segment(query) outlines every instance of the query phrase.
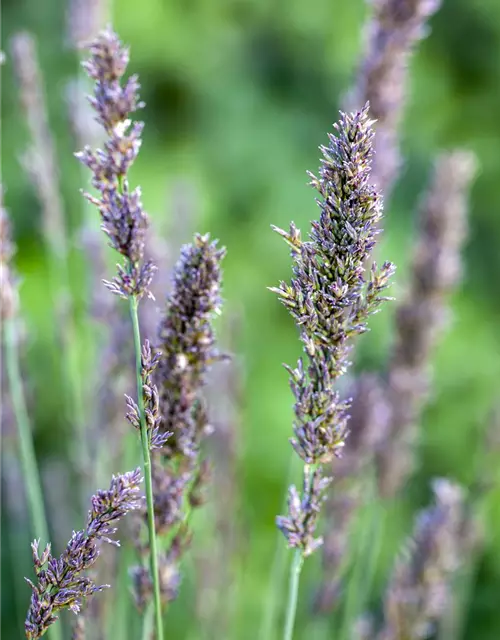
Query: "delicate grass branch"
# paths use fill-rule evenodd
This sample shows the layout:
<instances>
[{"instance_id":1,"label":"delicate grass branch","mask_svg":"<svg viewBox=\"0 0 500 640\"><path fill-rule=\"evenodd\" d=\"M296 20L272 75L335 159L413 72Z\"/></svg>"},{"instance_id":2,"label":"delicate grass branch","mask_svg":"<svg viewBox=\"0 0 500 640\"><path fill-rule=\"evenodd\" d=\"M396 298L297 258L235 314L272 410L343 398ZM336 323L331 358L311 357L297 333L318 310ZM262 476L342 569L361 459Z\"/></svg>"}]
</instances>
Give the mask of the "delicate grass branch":
<instances>
[{"instance_id":1,"label":"delicate grass branch","mask_svg":"<svg viewBox=\"0 0 500 640\"><path fill-rule=\"evenodd\" d=\"M294 436L290 443L304 465L302 492L292 485L289 490L288 515L277 517L277 525L295 552L291 576L285 638L291 638L296 610L300 571L304 559L322 545L322 538L315 535L322 504L331 479L323 475L323 467L341 455L347 433L349 402L342 400L335 385L350 364L348 360L352 338L367 331L367 320L387 298L382 295L395 269L391 263L384 263L380 269L374 263L366 279L365 265L375 246L377 227L382 215L381 198L370 184L370 175L373 139L373 122L368 119L368 104L362 111L343 115L336 125L337 135L329 134L329 145L321 148L323 156L319 177L310 174L312 184L319 193L320 219L313 222L308 241L303 241L299 230L291 223L289 232L275 228L291 248L293 263L293 277L290 283L282 281L278 287L272 288L294 319L299 329L305 358L299 360L295 369L286 365L295 402Z\"/></svg>"},{"instance_id":2,"label":"delicate grass branch","mask_svg":"<svg viewBox=\"0 0 500 640\"><path fill-rule=\"evenodd\" d=\"M33 541L32 548L36 583L27 580L32 590L31 601L25 623L26 636L28 640L39 640L58 619L59 612L67 608L77 615L86 599L108 587L110 585L96 585L86 572L93 567L99 557L103 541L120 546L110 536L116 532L115 524L127 513L140 507L142 500L140 489L141 477L140 468L135 471L113 476L108 490L98 491L92 498L85 529L74 532L63 553L57 558L52 555L49 543L39 555L39 541Z\"/></svg>"},{"instance_id":3,"label":"delicate grass branch","mask_svg":"<svg viewBox=\"0 0 500 640\"><path fill-rule=\"evenodd\" d=\"M203 458L202 441L212 431L202 391L211 365L222 358L216 347L215 335L212 325L213 318L220 310L221 262L225 254L209 236L196 234L192 243L184 246L174 270L172 291L167 298L166 310L161 320L159 331L159 364L155 376L158 391L159 411L158 437L168 437L165 447L154 454L152 467L155 498L155 525L161 549L159 563L161 579L162 604L164 609L177 597L181 581L180 561L191 543L190 515L192 511L204 503L204 488L208 479L208 463ZM137 607L143 612L151 598L151 581L143 565L133 568L134 592ZM151 551L143 545L139 532L135 545L143 557Z\"/></svg>"}]
</instances>

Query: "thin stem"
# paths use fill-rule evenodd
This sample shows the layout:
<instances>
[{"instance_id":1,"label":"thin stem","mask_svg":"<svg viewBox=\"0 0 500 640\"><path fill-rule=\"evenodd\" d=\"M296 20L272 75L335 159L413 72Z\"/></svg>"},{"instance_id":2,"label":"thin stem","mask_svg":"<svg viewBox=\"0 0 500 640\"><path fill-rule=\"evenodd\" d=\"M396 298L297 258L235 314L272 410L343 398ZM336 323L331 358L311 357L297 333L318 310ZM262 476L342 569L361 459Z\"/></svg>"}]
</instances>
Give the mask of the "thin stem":
<instances>
[{"instance_id":1,"label":"thin stem","mask_svg":"<svg viewBox=\"0 0 500 640\"><path fill-rule=\"evenodd\" d=\"M291 566L288 598L284 636L284 640L292 640L295 623L299 589L300 577L304 559L302 550L296 548Z\"/></svg>"},{"instance_id":2,"label":"thin stem","mask_svg":"<svg viewBox=\"0 0 500 640\"><path fill-rule=\"evenodd\" d=\"M153 583L156 630L156 640L163 640L163 627L158 562L157 542L155 528L153 491L149 439L146 422L143 393L141 354L141 344L138 313L138 301L136 296L130 296L130 310L133 328L135 354L136 360L137 394L137 402L139 410L141 440L145 481L150 551L150 564Z\"/></svg>"},{"instance_id":3,"label":"thin stem","mask_svg":"<svg viewBox=\"0 0 500 640\"><path fill-rule=\"evenodd\" d=\"M45 517L41 484L32 437L31 428L23 391L18 359L17 344L16 318L8 318L5 322L5 340L7 373L10 387L10 392L18 430L19 438L20 455L26 487L28 505L35 537L40 538L46 545L49 541L48 529Z\"/></svg>"},{"instance_id":4,"label":"thin stem","mask_svg":"<svg viewBox=\"0 0 500 640\"><path fill-rule=\"evenodd\" d=\"M151 605L148 605L144 614L144 617L142 631L142 640L151 640L152 636L153 616L153 609Z\"/></svg>"},{"instance_id":5,"label":"thin stem","mask_svg":"<svg viewBox=\"0 0 500 640\"><path fill-rule=\"evenodd\" d=\"M17 318L12 317L5 319L4 327L6 366L11 398L17 426L19 438L20 457L26 489L28 506L35 538L41 539L46 545L49 541L48 527L45 514L42 487L34 447L30 422L25 399L19 363L17 325ZM49 631L49 636L54 640L62 640L61 627L55 624Z\"/></svg>"}]
</instances>

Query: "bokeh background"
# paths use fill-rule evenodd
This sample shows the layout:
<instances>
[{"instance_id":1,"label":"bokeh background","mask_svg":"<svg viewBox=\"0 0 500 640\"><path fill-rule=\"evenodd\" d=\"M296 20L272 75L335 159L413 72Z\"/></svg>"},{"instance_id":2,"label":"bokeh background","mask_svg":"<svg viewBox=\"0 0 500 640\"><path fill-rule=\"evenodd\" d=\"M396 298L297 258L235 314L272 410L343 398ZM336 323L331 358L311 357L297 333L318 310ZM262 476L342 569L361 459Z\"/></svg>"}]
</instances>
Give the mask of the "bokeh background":
<instances>
[{"instance_id":1,"label":"bokeh background","mask_svg":"<svg viewBox=\"0 0 500 640\"><path fill-rule=\"evenodd\" d=\"M236 478L238 498L232 517L242 525L241 553L236 565L237 583L218 595L236 611L228 638L257 638L277 539L273 518L281 509L290 460L291 396L282 362L294 362L300 351L293 322L266 287L290 275L290 261L286 248L269 225L287 226L291 219L305 231L316 212L313 192L307 185L306 169L318 169L318 145L323 144L357 70L366 9L362 0L114 0L112 23L132 52L131 71L139 74L146 108L140 116L146 122L143 147L130 179L143 187L143 200L156 228L172 234L173 254L192 231L209 232L228 248L224 279L225 314L239 318L231 348L237 352L243 398L234 422L238 453ZM433 395L423 415L418 468L394 511L396 524L385 543L391 547L410 531L414 511L429 500L429 479L443 474L471 487L477 478L479 452L497 406L500 371L500 8L497 0L446 0L413 58L402 136L405 163L394 194L386 207L385 233L377 253L398 265L394 296L403 291L415 230L415 212L437 151L458 146L471 149L479 156L480 172L471 194L469 238L465 250L464 282L453 299L453 320L435 355ZM68 443L73 437L71 416L62 409L64 382L47 268L41 236L40 204L18 158L29 142L10 59L2 68L2 180L18 246L16 265L22 280L21 297L25 328L24 372L34 426L37 452L46 478L52 530L57 548L81 523L72 522L64 508L72 489L53 479L66 477ZM9 39L19 29L29 29L37 38L57 153L66 217L72 246L70 270L79 322L85 322L88 294L85 259L79 243L79 228L86 213L79 194L83 175L72 154L75 149L65 96L67 86L78 74L78 61L67 34L67 4L62 0L2 0L2 49L9 53ZM7 638L20 637L30 591L21 578L31 573L28 523L21 480L15 481L15 436L6 426L3 437L2 534L2 630ZM472 640L498 639L500 630L500 486L495 479L483 509L487 539L467 609L465 638ZM391 309L387 308L372 320L372 331L359 342L354 370L375 370L383 364L391 339ZM206 638L197 617L194 580L187 576L180 597L169 613L168 638ZM304 576L297 637L313 637L308 609L320 572L320 554L309 562ZM199 525L194 551L212 543ZM84 376L100 376L88 357ZM327 620L323 637L336 637ZM284 576L277 598L283 601L286 588ZM172 214L182 198L181 221ZM383 570L374 589L383 589ZM220 321L223 342L228 324Z\"/></svg>"}]
</instances>

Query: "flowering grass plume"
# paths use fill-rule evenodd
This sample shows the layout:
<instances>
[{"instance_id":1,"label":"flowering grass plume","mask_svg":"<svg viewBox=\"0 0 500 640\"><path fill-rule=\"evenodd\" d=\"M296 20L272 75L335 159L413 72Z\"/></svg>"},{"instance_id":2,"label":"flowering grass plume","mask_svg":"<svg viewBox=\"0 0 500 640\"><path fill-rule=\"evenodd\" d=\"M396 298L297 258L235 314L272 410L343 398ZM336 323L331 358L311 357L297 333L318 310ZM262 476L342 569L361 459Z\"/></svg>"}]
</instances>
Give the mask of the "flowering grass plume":
<instances>
[{"instance_id":1,"label":"flowering grass plume","mask_svg":"<svg viewBox=\"0 0 500 640\"><path fill-rule=\"evenodd\" d=\"M279 287L273 288L299 327L305 358L299 360L296 368L286 367L290 375L290 384L295 400L294 436L290 442L304 464L303 484L301 493L294 485L289 488L288 515L277 517L277 525L295 552L291 570L288 607L284 638L292 639L302 561L322 544L322 538L315 535L325 491L331 480L323 475L322 467L340 455L347 435L349 401L341 399L335 384L350 364L348 359L352 338L367 331L367 320L386 298L383 294L394 271L394 266L388 261L379 268L373 262L369 275L365 278L365 265L375 246L378 224L382 215L382 200L369 182L374 134L367 105L360 111L342 115L335 127L338 135L330 134L328 146L321 146L323 157L318 178L310 173L311 183L319 193L320 219L313 222L309 240L304 242L293 222L289 232L274 228L290 245L293 262L293 277L290 283L281 282Z\"/></svg>"},{"instance_id":2,"label":"flowering grass plume","mask_svg":"<svg viewBox=\"0 0 500 640\"><path fill-rule=\"evenodd\" d=\"M73 534L63 554L58 558L51 555L50 545L46 546L45 550L39 555L39 541L35 540L32 544L34 566L37 579L36 584L27 579L32 589L32 597L25 624L26 637L30 640L41 638L47 630L58 618L57 614L65 607L78 614L84 599L107 587L109 585L97 585L84 573L94 565L100 553L100 542L107 542L119 546L118 542L109 537L116 531L115 523L127 513L140 507L143 501L140 490L141 474L139 469L121 475L113 476L109 490L99 491L92 497L92 507L88 515L86 528Z\"/></svg>"},{"instance_id":3,"label":"flowering grass plume","mask_svg":"<svg viewBox=\"0 0 500 640\"><path fill-rule=\"evenodd\" d=\"M92 414L89 418L88 434L90 454L93 465L93 475L99 485L107 475L106 466L112 461L118 462L123 456L123 417L123 398L125 393L130 394L134 386L134 350L128 313L102 286L102 279L108 268L106 260L107 248L102 242L102 237L99 227L96 223L94 205L82 200L82 215L83 221L78 233L79 244L86 257L87 290L89 299L87 308L93 322L85 326L93 333L88 340L96 345L96 367L101 377L89 379L89 392L93 399ZM73 140L77 149L97 146L102 139L102 128L93 116L94 112L88 101L81 98L89 90L90 80L82 68L82 73L68 82L65 93L67 109ZM100 30L99 24L105 25L104 15L109 13L110 3L105 0L70 0L67 15L68 44L76 49L83 49ZM82 165L82 175L87 169Z\"/></svg>"},{"instance_id":4,"label":"flowering grass plume","mask_svg":"<svg viewBox=\"0 0 500 640\"><path fill-rule=\"evenodd\" d=\"M339 561L347 553L351 525L363 494L360 486L364 481L363 467L375 458L380 492L387 497L396 495L414 468L414 457L419 417L430 392L432 360L437 343L443 332L449 312L449 297L459 281L461 270L461 247L466 236L467 194L475 172L475 158L468 152L456 151L442 154L436 161L433 180L420 208L420 228L416 241L408 291L402 302L396 308L395 341L388 365L388 370L384 377L364 376L353 385L349 441L343 460L335 464L336 484L342 483L355 500L333 497L327 507L335 524L328 531L325 543L324 571L325 581L319 591L317 604L322 611L330 610L338 592L338 575Z\"/></svg>"},{"instance_id":5,"label":"flowering grass plume","mask_svg":"<svg viewBox=\"0 0 500 640\"><path fill-rule=\"evenodd\" d=\"M87 193L86 198L98 207L101 217L102 229L108 237L109 243L124 259L124 263L118 266L118 273L112 281L104 283L114 293L126 299L133 295L140 299L148 290L155 268L151 262L143 260L146 229L148 225L148 218L142 206L140 187L130 190L126 175L140 151L143 122L132 123L128 116L144 106L138 95L139 84L136 76L131 76L122 86L121 82L129 61L129 53L112 31L103 31L89 47L90 59L83 64L89 76L95 83L94 95L88 99L107 135L104 148L93 151L87 146L75 156L92 171L92 185L99 193L99 199Z\"/></svg>"},{"instance_id":6,"label":"flowering grass plume","mask_svg":"<svg viewBox=\"0 0 500 640\"><path fill-rule=\"evenodd\" d=\"M146 340L142 349L141 356L141 374L143 403L143 407L148 435L149 445L152 450L164 448L166 441L171 437L172 433L168 431L161 430L161 425L162 421L159 410L159 393L157 387L153 382L153 374L158 365L161 355L159 351L153 351L148 340ZM125 395L127 402L127 407L128 411L126 417L130 424L140 432L141 426L141 412L137 403L130 396Z\"/></svg>"},{"instance_id":7,"label":"flowering grass plume","mask_svg":"<svg viewBox=\"0 0 500 640\"><path fill-rule=\"evenodd\" d=\"M405 640L409 638L428 638L434 635L437 624L451 603L451 580L463 561L465 504L463 491L459 486L445 479L439 479L433 482L435 504L422 512L417 517L413 539L407 551L397 562L386 593L384 608L384 625L377 637L378 640Z\"/></svg>"},{"instance_id":8,"label":"flowering grass plume","mask_svg":"<svg viewBox=\"0 0 500 640\"><path fill-rule=\"evenodd\" d=\"M212 320L220 312L221 262L225 254L208 235L202 236L197 234L192 243L184 246L174 271L172 290L168 298L166 309L159 328L160 358L155 380L159 390L159 403L161 419L160 433L172 434L165 447L153 457L153 478L155 501L155 520L156 532L164 541L159 559L162 597L164 605L176 598L180 582L180 572L178 561L190 542L189 517L192 508L203 503L202 489L208 472L207 461L202 459L201 445L204 438L211 431L202 392L206 382L206 376L212 364L223 357L216 347ZM137 605L142 609L151 596L151 582L145 567L136 567L133 572Z\"/></svg>"},{"instance_id":9,"label":"flowering grass plume","mask_svg":"<svg viewBox=\"0 0 500 640\"><path fill-rule=\"evenodd\" d=\"M347 368L351 338L367 331L366 321L386 298L382 295L394 270L392 263L385 262L380 269L374 264L366 280L364 262L373 251L377 233L376 227L382 215L382 200L370 184L370 166L372 154L373 131L367 105L363 110L350 114L343 114L336 125L337 135L329 134L329 145L321 148L323 156L319 177L311 176L311 183L319 192L320 220L313 222L309 241L302 241L299 232L292 222L289 233L276 228L292 248L294 278L289 283L281 282L279 287L273 289L290 312L299 328L305 356L294 369L288 367L291 388L295 398L295 421L292 445L305 464L304 482L302 496L294 487L290 488L288 517L278 517L278 525L292 547L298 548L307 557L321 544L321 539L314 537L322 495L329 481L322 477L321 466L330 462L341 453L347 433L349 403L341 399L334 385Z\"/></svg>"},{"instance_id":10,"label":"flowering grass plume","mask_svg":"<svg viewBox=\"0 0 500 640\"><path fill-rule=\"evenodd\" d=\"M388 425L384 441L379 445L378 462L381 490L386 495L395 495L412 470L418 418L430 391L432 356L449 317L449 298L460 281L462 264L461 249L467 234L467 195L476 170L475 158L470 152L455 151L442 154L436 161L432 182L421 206L420 225L407 295L396 311L395 340L387 377Z\"/></svg>"},{"instance_id":11,"label":"flowering grass plume","mask_svg":"<svg viewBox=\"0 0 500 640\"><path fill-rule=\"evenodd\" d=\"M400 167L399 138L398 130L403 113L407 91L408 66L411 55L418 42L427 36L426 22L439 8L441 0L370 0L374 12L366 27L366 40L365 49L351 99L354 105L359 105L369 102L371 115L377 121L375 147L376 152L373 165L372 181L387 199Z\"/></svg>"},{"instance_id":12,"label":"flowering grass plume","mask_svg":"<svg viewBox=\"0 0 500 640\"><path fill-rule=\"evenodd\" d=\"M145 243L148 219L142 205L140 187L130 190L127 174L140 149L143 123L130 121L129 116L145 105L140 101L138 77L133 75L123 82L129 59L129 51L121 43L117 35L109 29L100 33L89 46L90 57L83 65L94 84L94 94L89 99L98 123L103 127L106 137L104 148L94 151L87 146L75 156L92 171L92 186L99 192L99 198L85 193L86 198L99 209L102 229L107 236L111 247L122 257L122 263L117 265L117 274L112 281L105 281L105 285L111 292L128 301L132 325L136 366L137 402L127 396L127 420L140 431L145 480L151 571L154 594L155 628L157 640L163 640L163 625L155 523L151 450L162 447L170 434L167 430L160 431L159 396L151 377L159 361L158 356L151 348L148 341L142 346L138 310L139 303L145 294L152 297L149 288L156 266L145 258Z\"/></svg>"},{"instance_id":13,"label":"flowering grass plume","mask_svg":"<svg viewBox=\"0 0 500 640\"><path fill-rule=\"evenodd\" d=\"M201 438L206 430L208 423L201 391L206 383L206 375L212 364L223 358L216 346L213 320L220 312L222 302L220 294L222 273L221 264L226 249L217 247L217 241L212 241L208 235L196 234L192 243L184 246L179 260L174 270L172 292L168 299L166 312L160 323L159 336L161 357L158 373L158 379L163 429L174 434L168 444L168 457L194 458L198 455Z\"/></svg>"}]
</instances>

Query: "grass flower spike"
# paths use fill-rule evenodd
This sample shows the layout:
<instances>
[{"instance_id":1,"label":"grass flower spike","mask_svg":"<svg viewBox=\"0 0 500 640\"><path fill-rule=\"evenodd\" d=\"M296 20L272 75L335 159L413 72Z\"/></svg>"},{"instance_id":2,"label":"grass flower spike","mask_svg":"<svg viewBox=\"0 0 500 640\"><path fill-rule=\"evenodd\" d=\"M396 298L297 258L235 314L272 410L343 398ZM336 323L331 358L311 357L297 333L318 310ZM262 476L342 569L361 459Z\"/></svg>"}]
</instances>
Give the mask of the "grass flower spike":
<instances>
[{"instance_id":1,"label":"grass flower spike","mask_svg":"<svg viewBox=\"0 0 500 640\"><path fill-rule=\"evenodd\" d=\"M49 544L40 556L39 551L39 541L34 541L32 545L34 565L37 578L36 584L28 580L33 592L25 625L26 637L30 640L40 639L57 619L57 613L66 607L78 614L84 599L103 589L108 585L99 586L83 573L94 565L100 553L100 541L120 545L109 537L117 530L113 525L122 517L129 512L140 507L142 500L139 486L142 481L140 470L135 471L113 477L109 490L97 492L92 498L92 507L89 512L86 529L74 532L63 554L58 558L51 556Z\"/></svg>"},{"instance_id":2,"label":"grass flower spike","mask_svg":"<svg viewBox=\"0 0 500 640\"><path fill-rule=\"evenodd\" d=\"M294 369L289 367L291 389L295 398L295 420L292 446L305 464L302 495L294 486L289 489L289 515L278 517L277 524L296 553L293 565L286 638L292 637L298 579L303 559L320 546L322 541L315 533L324 492L330 480L322 475L322 467L341 453L347 433L349 403L341 399L335 384L348 367L351 338L367 331L366 320L386 298L382 295L395 268L387 261L379 269L375 263L365 279L365 264L375 245L378 223L382 215L382 203L379 195L370 184L370 168L374 135L367 105L362 111L342 115L336 126L337 135L330 134L328 147L321 147L323 158L318 178L311 174L311 184L319 193L320 219L313 222L309 240L303 241L298 230L292 222L289 233L276 228L290 246L293 260L293 277L290 283L281 282L279 287L273 289L290 312L299 329L305 355Z\"/></svg>"},{"instance_id":3,"label":"grass flower spike","mask_svg":"<svg viewBox=\"0 0 500 640\"><path fill-rule=\"evenodd\" d=\"M200 390L205 384L205 377L211 365L222 357L215 345L215 335L212 325L213 317L220 313L221 303L220 291L221 285L221 262L225 254L225 249L217 248L217 241L211 241L209 236L196 235L193 243L184 247L173 274L173 289L167 303L167 310L160 324L159 333L161 356L158 379L161 397L161 409L165 431L175 433L169 442L170 456L181 455L188 458L198 455L200 438L207 427Z\"/></svg>"},{"instance_id":4,"label":"grass flower spike","mask_svg":"<svg viewBox=\"0 0 500 640\"><path fill-rule=\"evenodd\" d=\"M138 303L144 295L150 295L149 286L156 268L152 262L144 259L146 231L148 226L148 218L142 206L140 187L130 190L127 175L140 149L143 124L139 122L132 123L128 116L144 106L138 95L139 84L136 75L121 83L129 61L129 50L123 46L115 33L108 30L101 33L89 46L90 58L83 66L94 83L94 95L88 99L97 116L97 121L103 128L107 137L103 149L91 150L88 146L76 156L92 173L92 186L99 192L99 198L85 193L87 199L99 208L103 231L108 237L110 246L124 259L117 267L117 275L105 284L111 292L128 301L132 323L136 364L137 402L127 396L128 420L140 431L146 491L151 571L154 590L156 635L158 640L163 639L163 627L154 517L153 487L150 449L161 447L170 434L159 435L158 393L150 378L158 362L158 357L152 351L149 344L141 345L138 311Z\"/></svg>"},{"instance_id":5,"label":"grass flower spike","mask_svg":"<svg viewBox=\"0 0 500 640\"><path fill-rule=\"evenodd\" d=\"M89 48L92 58L83 64L88 74L95 82L95 95L89 98L92 107L97 114L97 120L103 127L108 137L102 150L93 151L88 147L76 154L77 158L93 172L92 185L100 194L100 199L85 193L89 201L96 205L100 212L103 230L108 237L109 243L124 259L124 264L118 266L118 274L112 281L105 283L111 291L126 299L132 296L141 298L147 291L155 269L151 262L144 262L144 247L148 218L142 206L140 187L130 191L126 176L140 149L143 123L129 121L129 115L144 106L138 95L139 84L136 76L131 76L123 87L121 81L129 61L129 52L121 44L116 34L106 31L101 34Z\"/></svg>"},{"instance_id":6,"label":"grass flower spike","mask_svg":"<svg viewBox=\"0 0 500 640\"><path fill-rule=\"evenodd\" d=\"M204 439L211 431L203 394L207 374L212 364L223 358L216 347L213 319L221 310L221 262L226 252L207 236L197 235L192 243L184 246L174 270L172 288L159 329L159 365L154 375L159 391L159 411L161 418L158 434L159 439L171 436L163 449L155 453L153 460L153 480L155 499L155 525L162 549L159 559L162 602L165 607L177 597L181 580L179 560L191 542L189 522L191 510L203 504L202 491L207 479L208 465L200 450ZM137 606L142 610L151 596L151 582L146 568L139 566L132 570ZM149 552L138 544L139 550Z\"/></svg>"}]
</instances>

